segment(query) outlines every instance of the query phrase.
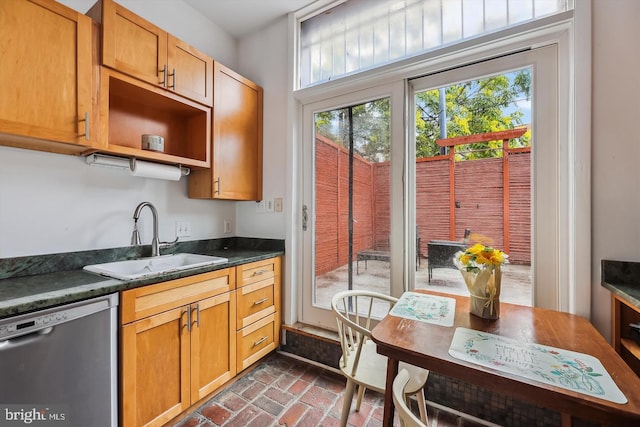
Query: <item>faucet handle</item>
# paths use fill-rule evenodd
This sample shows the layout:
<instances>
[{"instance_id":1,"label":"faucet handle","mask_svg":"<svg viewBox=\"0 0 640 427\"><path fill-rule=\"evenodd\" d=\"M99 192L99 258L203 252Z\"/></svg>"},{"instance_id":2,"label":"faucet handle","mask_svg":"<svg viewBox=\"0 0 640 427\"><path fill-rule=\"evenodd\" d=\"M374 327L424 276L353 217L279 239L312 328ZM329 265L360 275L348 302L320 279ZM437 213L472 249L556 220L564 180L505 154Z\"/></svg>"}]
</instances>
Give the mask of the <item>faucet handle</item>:
<instances>
[{"instance_id":1,"label":"faucet handle","mask_svg":"<svg viewBox=\"0 0 640 427\"><path fill-rule=\"evenodd\" d=\"M177 243L179 239L179 237L176 237L174 241L170 242L159 242L159 248L164 248L169 247Z\"/></svg>"}]
</instances>

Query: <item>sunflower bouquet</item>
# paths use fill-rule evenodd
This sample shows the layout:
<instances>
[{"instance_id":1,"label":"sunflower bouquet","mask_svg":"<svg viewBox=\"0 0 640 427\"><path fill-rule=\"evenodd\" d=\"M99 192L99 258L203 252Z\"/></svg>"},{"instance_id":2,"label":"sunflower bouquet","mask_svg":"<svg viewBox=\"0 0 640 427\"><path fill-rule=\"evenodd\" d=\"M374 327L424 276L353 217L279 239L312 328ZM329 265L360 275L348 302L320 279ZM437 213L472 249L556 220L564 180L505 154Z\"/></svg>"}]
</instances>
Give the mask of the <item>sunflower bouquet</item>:
<instances>
[{"instance_id":1,"label":"sunflower bouquet","mask_svg":"<svg viewBox=\"0 0 640 427\"><path fill-rule=\"evenodd\" d=\"M498 319L500 310L499 300L501 285L501 266L508 261L508 255L498 249L477 243L463 251L456 253L454 263L462 274L470 294L470 309L471 313L483 318L492 319Z\"/></svg>"}]
</instances>

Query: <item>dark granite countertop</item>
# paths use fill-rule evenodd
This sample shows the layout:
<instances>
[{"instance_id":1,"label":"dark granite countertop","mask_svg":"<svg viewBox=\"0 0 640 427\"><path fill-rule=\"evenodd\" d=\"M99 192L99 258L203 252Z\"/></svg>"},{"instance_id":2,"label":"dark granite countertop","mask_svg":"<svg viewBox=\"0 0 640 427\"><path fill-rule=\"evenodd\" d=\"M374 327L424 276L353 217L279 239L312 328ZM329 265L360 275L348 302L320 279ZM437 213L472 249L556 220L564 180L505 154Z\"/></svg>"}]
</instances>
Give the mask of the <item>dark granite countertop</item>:
<instances>
[{"instance_id":1,"label":"dark granite countertop","mask_svg":"<svg viewBox=\"0 0 640 427\"><path fill-rule=\"evenodd\" d=\"M640 309L640 262L628 261L601 260L601 285L619 297L623 299L635 307Z\"/></svg>"},{"instance_id":2,"label":"dark granite countertop","mask_svg":"<svg viewBox=\"0 0 640 427\"><path fill-rule=\"evenodd\" d=\"M86 265L150 256L150 246L130 247L21 257L0 259L0 318L7 317L142 286L180 278L279 256L284 254L284 241L272 239L227 238L185 242L179 242L169 249L163 251L163 254L178 253L191 253L218 256L229 258L227 263L195 268L171 273L158 277L127 281L113 279L88 272L82 269Z\"/></svg>"}]
</instances>

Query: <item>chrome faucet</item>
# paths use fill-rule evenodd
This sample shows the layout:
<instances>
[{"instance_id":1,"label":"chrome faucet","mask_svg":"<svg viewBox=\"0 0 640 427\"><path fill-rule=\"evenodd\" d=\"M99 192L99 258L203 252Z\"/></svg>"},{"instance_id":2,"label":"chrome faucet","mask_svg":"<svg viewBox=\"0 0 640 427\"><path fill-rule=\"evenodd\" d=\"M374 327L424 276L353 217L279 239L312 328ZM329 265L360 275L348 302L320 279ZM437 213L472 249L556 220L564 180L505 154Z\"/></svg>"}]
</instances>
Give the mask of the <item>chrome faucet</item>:
<instances>
[{"instance_id":1,"label":"chrome faucet","mask_svg":"<svg viewBox=\"0 0 640 427\"><path fill-rule=\"evenodd\" d=\"M140 245L141 241L137 224L141 211L146 205L151 210L153 218L153 235L151 244L152 256L159 256L161 247L170 245L178 241L178 237L172 242L160 242L158 235L158 216L157 211L153 204L149 202L141 202L136 208L133 215L134 223L134 228L131 240L131 245Z\"/></svg>"}]
</instances>

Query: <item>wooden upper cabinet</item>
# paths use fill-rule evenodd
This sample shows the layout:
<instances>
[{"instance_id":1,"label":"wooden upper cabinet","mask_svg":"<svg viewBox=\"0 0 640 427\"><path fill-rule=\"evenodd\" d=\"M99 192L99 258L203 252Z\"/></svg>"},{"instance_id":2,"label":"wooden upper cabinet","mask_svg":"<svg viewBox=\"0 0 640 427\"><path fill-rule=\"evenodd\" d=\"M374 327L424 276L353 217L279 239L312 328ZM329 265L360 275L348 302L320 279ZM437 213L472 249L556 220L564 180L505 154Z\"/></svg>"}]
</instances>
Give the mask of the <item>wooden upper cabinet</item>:
<instances>
[{"instance_id":1,"label":"wooden upper cabinet","mask_svg":"<svg viewBox=\"0 0 640 427\"><path fill-rule=\"evenodd\" d=\"M194 198L239 200L253 200L258 201L262 199L262 146L263 124L263 91L261 87L217 62L214 62L214 104L212 166L210 170L193 171L189 179L189 197Z\"/></svg>"},{"instance_id":2,"label":"wooden upper cabinet","mask_svg":"<svg viewBox=\"0 0 640 427\"><path fill-rule=\"evenodd\" d=\"M194 100L210 106L213 104L213 59L195 48L169 34L168 37L168 51L167 86L179 93Z\"/></svg>"},{"instance_id":3,"label":"wooden upper cabinet","mask_svg":"<svg viewBox=\"0 0 640 427\"><path fill-rule=\"evenodd\" d=\"M111 0L102 0L87 13L94 18L102 21L102 64L151 84L159 86L211 107L213 101L212 82L213 59L158 27Z\"/></svg>"},{"instance_id":4,"label":"wooden upper cabinet","mask_svg":"<svg viewBox=\"0 0 640 427\"><path fill-rule=\"evenodd\" d=\"M90 144L92 121L92 28L91 19L52 0L1 0L0 8L0 144L68 154L84 151Z\"/></svg>"},{"instance_id":5,"label":"wooden upper cabinet","mask_svg":"<svg viewBox=\"0 0 640 427\"><path fill-rule=\"evenodd\" d=\"M102 64L152 84L165 85L166 80L164 80L167 62L167 33L161 29L111 0L102 0Z\"/></svg>"}]
</instances>

